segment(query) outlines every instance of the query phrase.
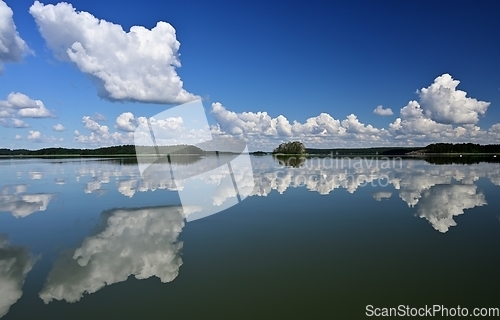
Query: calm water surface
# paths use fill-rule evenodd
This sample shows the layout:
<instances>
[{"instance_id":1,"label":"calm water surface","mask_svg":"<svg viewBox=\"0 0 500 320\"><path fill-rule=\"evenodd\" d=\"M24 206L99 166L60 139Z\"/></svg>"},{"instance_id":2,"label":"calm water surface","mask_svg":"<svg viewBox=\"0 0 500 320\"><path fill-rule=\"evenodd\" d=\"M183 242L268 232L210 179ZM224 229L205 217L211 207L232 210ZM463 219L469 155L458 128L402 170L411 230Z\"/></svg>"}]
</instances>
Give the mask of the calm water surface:
<instances>
[{"instance_id":1,"label":"calm water surface","mask_svg":"<svg viewBox=\"0 0 500 320\"><path fill-rule=\"evenodd\" d=\"M189 190L189 184L174 184L166 177L141 178L137 165L124 159L0 159L0 318L5 319L54 319L251 318L298 318L329 317L364 318L367 304L379 307L395 307L402 304L414 307L437 304L453 307L500 307L497 293L500 281L500 163L435 165L421 160L404 160L386 163L371 161L337 163L312 159L286 166L269 156L252 157L255 186L240 204L233 190L216 172L192 181L195 190L213 189L211 207L229 208L201 219L200 202L182 207L178 190ZM201 167L208 159L189 160ZM186 166L186 161L177 161L172 166Z\"/></svg>"}]
</instances>

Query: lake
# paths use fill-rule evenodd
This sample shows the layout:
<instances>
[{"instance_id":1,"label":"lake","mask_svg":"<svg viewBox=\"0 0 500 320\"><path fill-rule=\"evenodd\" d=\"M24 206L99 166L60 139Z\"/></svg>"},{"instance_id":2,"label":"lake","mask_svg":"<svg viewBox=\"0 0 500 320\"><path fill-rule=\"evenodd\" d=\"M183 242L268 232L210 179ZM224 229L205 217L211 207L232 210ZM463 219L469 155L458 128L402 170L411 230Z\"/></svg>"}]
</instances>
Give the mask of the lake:
<instances>
[{"instance_id":1,"label":"lake","mask_svg":"<svg viewBox=\"0 0 500 320\"><path fill-rule=\"evenodd\" d=\"M221 156L215 163L214 157L182 158L170 161L168 170L146 176L132 159L0 159L0 318L5 319L85 319L222 318L226 319L257 318L364 318L368 308L395 308L401 305L417 308L429 305L440 305L450 308L482 308L499 307L497 292L500 282L500 162L432 164L422 159L365 158L276 159L270 156L251 156L252 183L242 184L236 163L231 170L232 182L217 164L228 162ZM171 172L187 180L173 181ZM191 173L190 168L203 169Z\"/></svg>"}]
</instances>

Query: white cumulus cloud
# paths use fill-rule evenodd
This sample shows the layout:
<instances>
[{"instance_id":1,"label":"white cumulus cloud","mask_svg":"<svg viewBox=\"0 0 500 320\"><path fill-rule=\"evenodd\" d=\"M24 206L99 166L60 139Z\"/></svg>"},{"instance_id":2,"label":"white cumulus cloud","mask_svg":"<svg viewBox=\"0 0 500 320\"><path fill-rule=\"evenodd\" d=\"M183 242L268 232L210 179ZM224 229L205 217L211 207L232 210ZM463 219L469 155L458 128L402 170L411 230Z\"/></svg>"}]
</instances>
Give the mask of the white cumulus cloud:
<instances>
[{"instance_id":1,"label":"white cumulus cloud","mask_svg":"<svg viewBox=\"0 0 500 320\"><path fill-rule=\"evenodd\" d=\"M59 132L66 130L66 128L61 124L57 124L53 126L53 130Z\"/></svg>"},{"instance_id":2,"label":"white cumulus cloud","mask_svg":"<svg viewBox=\"0 0 500 320\"><path fill-rule=\"evenodd\" d=\"M22 93L16 92L12 92L8 95L6 100L0 100L0 118L15 117L16 115L21 117L30 118L42 118L53 117L53 115L45 106L41 100L36 100L32 99L28 96Z\"/></svg>"},{"instance_id":3,"label":"white cumulus cloud","mask_svg":"<svg viewBox=\"0 0 500 320\"><path fill-rule=\"evenodd\" d=\"M55 142L57 139L53 136L47 136L43 135L40 131L34 130L30 130L28 135L27 138L29 140L33 142L39 143L44 142Z\"/></svg>"},{"instance_id":4,"label":"white cumulus cloud","mask_svg":"<svg viewBox=\"0 0 500 320\"><path fill-rule=\"evenodd\" d=\"M481 101L467 97L467 93L461 90L457 90L457 86L461 82L453 79L450 74L443 74L435 79L433 83L428 88L423 88L419 91L420 103L427 116L434 120L442 123L455 124L476 124L479 120L479 115L484 115L490 104L489 102Z\"/></svg>"},{"instance_id":5,"label":"white cumulus cloud","mask_svg":"<svg viewBox=\"0 0 500 320\"><path fill-rule=\"evenodd\" d=\"M136 128L135 123L135 119L134 115L130 112L126 112L122 114L116 119L116 123L115 128L116 128L122 131L131 132L135 130Z\"/></svg>"},{"instance_id":6,"label":"white cumulus cloud","mask_svg":"<svg viewBox=\"0 0 500 320\"><path fill-rule=\"evenodd\" d=\"M394 114L390 107L385 109L384 109L382 105L378 105L373 111L374 114L382 116L389 116Z\"/></svg>"},{"instance_id":7,"label":"white cumulus cloud","mask_svg":"<svg viewBox=\"0 0 500 320\"><path fill-rule=\"evenodd\" d=\"M322 113L318 116L309 118L303 123L296 121L291 122L283 115L273 118L266 112L249 112L237 113L227 110L221 103L217 102L212 104L212 113L219 124L212 128L213 133L218 134L226 134L233 135L245 138L251 145L257 147L275 146L278 141L288 141L297 139L302 141L308 146L320 146L326 144L346 145L349 141L357 140L362 143L365 142L381 141L381 139L389 134L387 130L375 128L374 126L360 122L356 115L351 114L343 120L339 120L326 113Z\"/></svg>"},{"instance_id":8,"label":"white cumulus cloud","mask_svg":"<svg viewBox=\"0 0 500 320\"><path fill-rule=\"evenodd\" d=\"M40 32L49 47L58 58L72 62L84 73L91 75L100 82L99 95L110 100L128 100L144 102L173 104L189 102L197 97L183 89L183 83L175 69L181 66L178 52L180 44L176 37L175 29L169 24L165 22L158 22L156 26L150 30L140 26L133 26L128 33L121 26L95 17L89 13L76 11L71 4L62 2L55 5L45 5L36 0L30 9L30 14L34 17Z\"/></svg>"},{"instance_id":9,"label":"white cumulus cloud","mask_svg":"<svg viewBox=\"0 0 500 320\"><path fill-rule=\"evenodd\" d=\"M12 126L15 128L26 128L30 126L22 120L21 119L17 119L13 118L12 121Z\"/></svg>"},{"instance_id":10,"label":"white cumulus cloud","mask_svg":"<svg viewBox=\"0 0 500 320\"><path fill-rule=\"evenodd\" d=\"M42 135L40 131L34 131L30 130L27 138L28 140L37 141L37 142L41 141L42 137Z\"/></svg>"},{"instance_id":11,"label":"white cumulus cloud","mask_svg":"<svg viewBox=\"0 0 500 320\"><path fill-rule=\"evenodd\" d=\"M456 89L459 83L448 74L443 74L435 79L429 87L418 90L419 100L413 100L400 110L400 117L388 126L393 139L403 141L418 141L422 143L441 142L463 142L490 143L497 138L495 132L491 130L484 130L476 125L480 116L485 114L490 103L467 97L467 93Z\"/></svg>"},{"instance_id":12,"label":"white cumulus cloud","mask_svg":"<svg viewBox=\"0 0 500 320\"><path fill-rule=\"evenodd\" d=\"M3 70L3 64L9 62L18 62L22 61L24 55L30 52L30 51L24 40L20 37L13 19L13 11L4 1L0 0L0 74Z\"/></svg>"},{"instance_id":13,"label":"white cumulus cloud","mask_svg":"<svg viewBox=\"0 0 500 320\"><path fill-rule=\"evenodd\" d=\"M123 132L110 132L109 127L105 125L100 124L89 116L84 116L82 119L82 123L84 124L85 128L89 130L91 134L87 135L81 133L77 130L74 131L74 137L75 141L82 143L103 146L119 145L128 144L133 144L133 132L121 133Z\"/></svg>"}]
</instances>

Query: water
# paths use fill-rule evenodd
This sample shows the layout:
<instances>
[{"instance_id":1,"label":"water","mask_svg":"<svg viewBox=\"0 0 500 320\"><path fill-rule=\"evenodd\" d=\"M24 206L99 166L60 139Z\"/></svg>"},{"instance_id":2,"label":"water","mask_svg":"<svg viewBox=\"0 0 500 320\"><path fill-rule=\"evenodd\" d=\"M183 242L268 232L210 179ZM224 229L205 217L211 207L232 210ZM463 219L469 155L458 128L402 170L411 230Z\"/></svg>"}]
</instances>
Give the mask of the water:
<instances>
[{"instance_id":1,"label":"water","mask_svg":"<svg viewBox=\"0 0 500 320\"><path fill-rule=\"evenodd\" d=\"M331 317L364 318L367 305L382 307L441 305L449 307L499 307L496 291L500 282L500 196L500 163L490 163L437 165L421 160L357 160L309 159L305 161L278 161L269 156L252 158L255 186L241 203L231 207L239 199L218 174L207 175L192 184L200 190L211 185L217 187L213 207L230 208L193 221L184 219L186 213L197 212L196 206L182 206L178 190L190 185L174 185L168 178L142 179L136 163L125 159L0 159L0 314L1 319L53 319L222 318L298 318ZM174 168L185 168L194 163L199 167L212 160L193 159L173 163Z\"/></svg>"}]
</instances>

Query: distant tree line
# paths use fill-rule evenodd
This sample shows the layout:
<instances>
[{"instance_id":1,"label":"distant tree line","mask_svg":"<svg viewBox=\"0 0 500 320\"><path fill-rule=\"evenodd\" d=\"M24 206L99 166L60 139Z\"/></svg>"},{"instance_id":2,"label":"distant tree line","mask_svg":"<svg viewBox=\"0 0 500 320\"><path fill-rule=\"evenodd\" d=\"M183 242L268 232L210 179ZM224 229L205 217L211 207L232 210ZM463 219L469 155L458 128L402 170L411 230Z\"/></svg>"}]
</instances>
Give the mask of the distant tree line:
<instances>
[{"instance_id":1,"label":"distant tree line","mask_svg":"<svg viewBox=\"0 0 500 320\"><path fill-rule=\"evenodd\" d=\"M136 155L136 146L132 145L124 145L120 146L104 147L95 149L57 148L46 148L38 150L16 149L13 150L4 148L0 150L0 156L98 156L121 155ZM156 154L158 153L162 155L171 154L191 154L200 155L205 154L203 150L195 146L187 145L180 145L176 146L161 146L157 147L149 146L140 146L140 154Z\"/></svg>"},{"instance_id":2,"label":"distant tree line","mask_svg":"<svg viewBox=\"0 0 500 320\"><path fill-rule=\"evenodd\" d=\"M342 148L322 149L306 148L302 142L297 141L281 143L278 147L273 150L272 154L286 154L335 155L396 155L419 154L423 155L428 154L468 154L479 153L500 154L500 144L481 145L470 143L455 144L447 143L439 143L431 144L426 147L386 147L364 148ZM102 156L135 155L138 149L140 154L159 154L163 155L172 154L180 154L201 155L214 153L205 151L195 146L189 145L165 146L151 147L153 146L141 146L137 147L133 145L124 145L120 146L105 147L94 149L60 148L46 148L38 150L14 149L0 148L0 156ZM267 153L259 151L253 153L257 155L263 155Z\"/></svg>"},{"instance_id":3,"label":"distant tree line","mask_svg":"<svg viewBox=\"0 0 500 320\"><path fill-rule=\"evenodd\" d=\"M463 165L477 164L482 162L493 163L500 163L500 157L495 157L491 155L487 156L483 156L479 155L480 156L469 155L461 157L450 155L448 156L440 156L424 157L423 159L427 162L433 164L445 165L448 164L465 164Z\"/></svg>"},{"instance_id":4,"label":"distant tree line","mask_svg":"<svg viewBox=\"0 0 500 320\"><path fill-rule=\"evenodd\" d=\"M421 152L426 153L435 153L439 154L450 153L500 153L500 144L481 145L477 144L469 143L454 144L448 143L438 143L434 144L430 144Z\"/></svg>"}]
</instances>

